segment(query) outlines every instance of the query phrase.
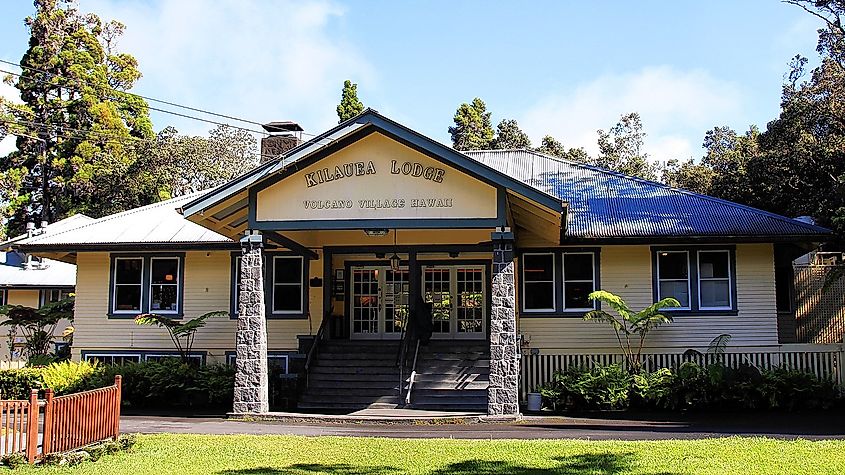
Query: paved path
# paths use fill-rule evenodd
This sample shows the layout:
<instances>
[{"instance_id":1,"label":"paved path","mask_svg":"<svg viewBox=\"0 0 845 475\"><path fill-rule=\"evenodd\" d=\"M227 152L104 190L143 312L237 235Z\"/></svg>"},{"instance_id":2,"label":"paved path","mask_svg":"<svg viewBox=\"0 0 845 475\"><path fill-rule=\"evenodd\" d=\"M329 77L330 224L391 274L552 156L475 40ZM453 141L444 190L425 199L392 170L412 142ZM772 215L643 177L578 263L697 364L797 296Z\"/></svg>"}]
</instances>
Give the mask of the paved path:
<instances>
[{"instance_id":1,"label":"paved path","mask_svg":"<svg viewBox=\"0 0 845 475\"><path fill-rule=\"evenodd\" d=\"M790 439L798 438L817 439L845 439L845 413L786 414L760 413L752 415L730 414L683 416L669 415L645 416L628 416L621 418L528 417L517 423L434 424L397 423L393 424L343 423L330 422L324 423L251 422L226 420L220 417L186 417L122 416L120 429L124 432L157 433L238 434L287 434L311 436L356 436L410 438L515 439L554 439L563 438L640 440L705 438L735 435L762 436Z\"/></svg>"}]
</instances>

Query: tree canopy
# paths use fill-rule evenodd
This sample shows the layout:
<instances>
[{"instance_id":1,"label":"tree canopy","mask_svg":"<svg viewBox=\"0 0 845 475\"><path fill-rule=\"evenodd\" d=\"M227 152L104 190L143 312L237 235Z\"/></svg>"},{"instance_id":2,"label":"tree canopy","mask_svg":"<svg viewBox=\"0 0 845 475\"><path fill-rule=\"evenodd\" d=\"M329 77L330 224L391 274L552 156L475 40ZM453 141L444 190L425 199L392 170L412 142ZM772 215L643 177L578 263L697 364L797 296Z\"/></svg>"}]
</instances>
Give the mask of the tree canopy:
<instances>
[{"instance_id":1,"label":"tree canopy","mask_svg":"<svg viewBox=\"0 0 845 475\"><path fill-rule=\"evenodd\" d=\"M350 80L345 80L343 86L341 94L341 100L336 110L339 118L339 123L341 123L360 114L364 109L363 103L358 99L357 92L357 84L352 83Z\"/></svg>"},{"instance_id":2,"label":"tree canopy","mask_svg":"<svg viewBox=\"0 0 845 475\"><path fill-rule=\"evenodd\" d=\"M491 120L491 112L487 111L485 102L478 98L474 98L471 103L464 103L459 106L453 118L454 126L449 127L448 131L451 136L453 147L457 150L475 150L491 148L494 138L494 132Z\"/></svg>"},{"instance_id":3,"label":"tree canopy","mask_svg":"<svg viewBox=\"0 0 845 475\"><path fill-rule=\"evenodd\" d=\"M527 134L521 130L516 120L512 119L503 119L497 126L497 134L492 144L494 149L531 149L531 142Z\"/></svg>"}]
</instances>

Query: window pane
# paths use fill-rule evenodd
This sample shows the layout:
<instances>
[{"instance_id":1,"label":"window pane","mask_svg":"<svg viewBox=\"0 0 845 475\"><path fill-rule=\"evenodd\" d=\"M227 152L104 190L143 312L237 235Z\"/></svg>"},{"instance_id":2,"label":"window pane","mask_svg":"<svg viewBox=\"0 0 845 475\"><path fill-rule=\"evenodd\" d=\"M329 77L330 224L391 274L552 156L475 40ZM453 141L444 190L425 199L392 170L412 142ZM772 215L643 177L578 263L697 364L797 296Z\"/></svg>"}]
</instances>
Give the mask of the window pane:
<instances>
[{"instance_id":1,"label":"window pane","mask_svg":"<svg viewBox=\"0 0 845 475\"><path fill-rule=\"evenodd\" d=\"M730 295L729 280L709 280L707 281L702 281L701 284L700 291L701 307L730 307Z\"/></svg>"},{"instance_id":2,"label":"window pane","mask_svg":"<svg viewBox=\"0 0 845 475\"><path fill-rule=\"evenodd\" d=\"M301 307L302 291L300 285L276 285L273 306L273 310L278 312L285 311L301 311Z\"/></svg>"},{"instance_id":3,"label":"window pane","mask_svg":"<svg viewBox=\"0 0 845 475\"><path fill-rule=\"evenodd\" d=\"M528 310L537 309L553 309L554 305L553 297L554 291L554 284L550 282L534 283L526 281L524 289L524 297L525 301L524 308Z\"/></svg>"},{"instance_id":4,"label":"window pane","mask_svg":"<svg viewBox=\"0 0 845 475\"><path fill-rule=\"evenodd\" d=\"M729 278L729 252L699 252L699 274L700 278Z\"/></svg>"},{"instance_id":5,"label":"window pane","mask_svg":"<svg viewBox=\"0 0 845 475\"><path fill-rule=\"evenodd\" d=\"M150 311L178 311L178 302L177 304L178 289L176 285L152 285L151 294Z\"/></svg>"},{"instance_id":6,"label":"window pane","mask_svg":"<svg viewBox=\"0 0 845 475\"><path fill-rule=\"evenodd\" d=\"M577 308L593 308L593 304L587 297L593 290L593 286L592 282L567 282L565 285L565 292L564 303L566 308L574 309Z\"/></svg>"},{"instance_id":7,"label":"window pane","mask_svg":"<svg viewBox=\"0 0 845 475\"><path fill-rule=\"evenodd\" d=\"M660 299L665 298L672 297L678 300L682 307L689 307L689 290L687 281L661 281L659 285L660 295Z\"/></svg>"},{"instance_id":8,"label":"window pane","mask_svg":"<svg viewBox=\"0 0 845 475\"><path fill-rule=\"evenodd\" d=\"M549 254L550 255L523 255L524 262L523 269L523 277L526 282L531 281L553 281L553 255Z\"/></svg>"},{"instance_id":9,"label":"window pane","mask_svg":"<svg viewBox=\"0 0 845 475\"><path fill-rule=\"evenodd\" d=\"M302 259L297 257L295 258L288 258L278 257L274 259L274 283L300 283L302 279Z\"/></svg>"},{"instance_id":10,"label":"window pane","mask_svg":"<svg viewBox=\"0 0 845 475\"><path fill-rule=\"evenodd\" d=\"M152 274L152 284L175 284L178 282L179 260L178 258L173 258L161 259L157 258L151 260Z\"/></svg>"},{"instance_id":11,"label":"window pane","mask_svg":"<svg viewBox=\"0 0 845 475\"><path fill-rule=\"evenodd\" d=\"M594 269L593 264L593 254L564 254L564 280L593 280L593 273Z\"/></svg>"},{"instance_id":12,"label":"window pane","mask_svg":"<svg viewBox=\"0 0 845 475\"><path fill-rule=\"evenodd\" d=\"M116 281L117 284L140 284L142 279L142 259L115 259Z\"/></svg>"},{"instance_id":13,"label":"window pane","mask_svg":"<svg viewBox=\"0 0 845 475\"><path fill-rule=\"evenodd\" d=\"M688 264L687 253L683 252L661 252L658 254L659 268L659 275L660 279L687 279L689 274L688 271Z\"/></svg>"},{"instance_id":14,"label":"window pane","mask_svg":"<svg viewBox=\"0 0 845 475\"><path fill-rule=\"evenodd\" d=\"M140 311L141 291L141 285L116 285L114 300L115 310L127 310Z\"/></svg>"}]
</instances>

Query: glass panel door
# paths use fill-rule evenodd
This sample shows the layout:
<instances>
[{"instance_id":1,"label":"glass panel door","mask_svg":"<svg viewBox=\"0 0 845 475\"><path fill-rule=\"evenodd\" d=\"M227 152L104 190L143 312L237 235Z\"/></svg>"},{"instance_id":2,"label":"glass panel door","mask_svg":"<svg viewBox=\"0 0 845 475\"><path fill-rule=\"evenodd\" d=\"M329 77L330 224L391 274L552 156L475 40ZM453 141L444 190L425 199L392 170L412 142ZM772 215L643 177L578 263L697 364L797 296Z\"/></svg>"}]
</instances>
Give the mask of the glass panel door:
<instances>
[{"instance_id":1,"label":"glass panel door","mask_svg":"<svg viewBox=\"0 0 845 475\"><path fill-rule=\"evenodd\" d=\"M484 268L480 267L463 267L456 269L457 296L456 303L456 332L460 336L482 335L484 330L484 291L485 287Z\"/></svg>"},{"instance_id":2,"label":"glass panel door","mask_svg":"<svg viewBox=\"0 0 845 475\"><path fill-rule=\"evenodd\" d=\"M352 289L350 302L351 318L351 334L353 338L359 337L368 338L377 337L379 326L380 289L379 282L379 270L376 268L354 267L351 270Z\"/></svg>"},{"instance_id":3,"label":"glass panel door","mask_svg":"<svg viewBox=\"0 0 845 475\"><path fill-rule=\"evenodd\" d=\"M386 337L392 337L399 338L408 320L409 310L409 290L408 269L402 269L395 271L386 267L384 271L384 332Z\"/></svg>"},{"instance_id":4,"label":"glass panel door","mask_svg":"<svg viewBox=\"0 0 845 475\"><path fill-rule=\"evenodd\" d=\"M434 329L432 338L465 338L469 339L485 337L486 303L486 275L484 266L423 266L423 299L432 304Z\"/></svg>"},{"instance_id":5,"label":"glass panel door","mask_svg":"<svg viewBox=\"0 0 845 475\"><path fill-rule=\"evenodd\" d=\"M451 274L450 269L446 267L425 267L423 272L424 276L423 281L423 297L425 301L432 304L433 335L449 335L451 331L452 309L454 301L452 297Z\"/></svg>"}]
</instances>

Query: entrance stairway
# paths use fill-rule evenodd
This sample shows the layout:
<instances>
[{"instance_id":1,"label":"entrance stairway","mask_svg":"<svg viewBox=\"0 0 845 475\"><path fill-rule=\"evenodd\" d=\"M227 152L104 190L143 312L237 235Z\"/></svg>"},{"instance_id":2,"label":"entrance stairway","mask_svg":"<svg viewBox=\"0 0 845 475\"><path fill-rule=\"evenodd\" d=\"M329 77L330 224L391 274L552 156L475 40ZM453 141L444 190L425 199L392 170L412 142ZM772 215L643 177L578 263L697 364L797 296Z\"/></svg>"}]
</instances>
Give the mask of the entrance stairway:
<instances>
[{"instance_id":1,"label":"entrance stairway","mask_svg":"<svg viewBox=\"0 0 845 475\"><path fill-rule=\"evenodd\" d=\"M326 340L320 343L320 349L310 371L308 388L300 398L297 408L307 410L344 411L371 408L387 409L401 407L405 402L399 398L399 369L396 364L399 341ZM441 341L433 340L426 346L421 346L417 362L417 374L411 390L411 409L485 412L487 407L487 389L489 378L489 351L487 342ZM408 389L412 354L405 372L404 391Z\"/></svg>"},{"instance_id":2,"label":"entrance stairway","mask_svg":"<svg viewBox=\"0 0 845 475\"><path fill-rule=\"evenodd\" d=\"M417 366L417 375L411 391L411 407L421 409L487 412L487 389L489 382L489 347L487 341L433 340L427 345L421 346Z\"/></svg>"}]
</instances>

